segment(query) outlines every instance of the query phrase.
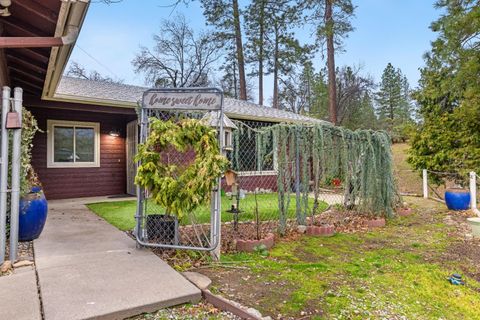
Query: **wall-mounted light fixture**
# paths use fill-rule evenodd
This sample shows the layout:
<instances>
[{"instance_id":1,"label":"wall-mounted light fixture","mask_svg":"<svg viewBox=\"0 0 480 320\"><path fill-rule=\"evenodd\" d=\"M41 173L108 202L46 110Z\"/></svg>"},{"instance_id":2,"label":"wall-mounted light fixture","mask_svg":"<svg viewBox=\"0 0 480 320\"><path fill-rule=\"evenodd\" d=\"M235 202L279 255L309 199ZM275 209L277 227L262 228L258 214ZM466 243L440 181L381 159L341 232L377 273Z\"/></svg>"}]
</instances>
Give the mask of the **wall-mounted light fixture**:
<instances>
[{"instance_id":1,"label":"wall-mounted light fixture","mask_svg":"<svg viewBox=\"0 0 480 320\"><path fill-rule=\"evenodd\" d=\"M0 8L0 16L5 17L10 16L11 14L8 8L11 4L11 0L0 0L0 6L3 8Z\"/></svg>"},{"instance_id":2,"label":"wall-mounted light fixture","mask_svg":"<svg viewBox=\"0 0 480 320\"><path fill-rule=\"evenodd\" d=\"M115 137L119 137L120 135L120 131L116 129L112 129L109 133L110 136Z\"/></svg>"}]
</instances>

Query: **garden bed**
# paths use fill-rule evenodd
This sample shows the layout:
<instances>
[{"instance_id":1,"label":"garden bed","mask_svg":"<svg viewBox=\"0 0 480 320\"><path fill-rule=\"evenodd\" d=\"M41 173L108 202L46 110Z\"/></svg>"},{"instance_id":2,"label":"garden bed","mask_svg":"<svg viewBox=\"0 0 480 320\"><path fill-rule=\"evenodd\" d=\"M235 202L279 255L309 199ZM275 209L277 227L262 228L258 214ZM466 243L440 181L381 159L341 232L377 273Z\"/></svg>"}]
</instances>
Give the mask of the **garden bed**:
<instances>
[{"instance_id":1,"label":"garden bed","mask_svg":"<svg viewBox=\"0 0 480 320\"><path fill-rule=\"evenodd\" d=\"M222 295L258 309L265 315L278 319L315 319L326 318L349 319L354 318L423 319L440 318L446 315L453 319L479 319L480 305L480 283L480 240L469 238L464 215L451 215L442 207L422 199L412 199L419 202L411 215L390 220L388 226L370 231L357 220L349 221L350 217L346 213L347 222L343 228L346 233L340 233L331 237L297 236L280 240L266 258L258 254L241 253L223 255L223 263L208 267L201 267L198 271L212 278L215 290ZM453 286L446 280L451 273L461 273L466 280L467 286ZM338 214L333 222L338 222Z\"/></svg>"}]
</instances>

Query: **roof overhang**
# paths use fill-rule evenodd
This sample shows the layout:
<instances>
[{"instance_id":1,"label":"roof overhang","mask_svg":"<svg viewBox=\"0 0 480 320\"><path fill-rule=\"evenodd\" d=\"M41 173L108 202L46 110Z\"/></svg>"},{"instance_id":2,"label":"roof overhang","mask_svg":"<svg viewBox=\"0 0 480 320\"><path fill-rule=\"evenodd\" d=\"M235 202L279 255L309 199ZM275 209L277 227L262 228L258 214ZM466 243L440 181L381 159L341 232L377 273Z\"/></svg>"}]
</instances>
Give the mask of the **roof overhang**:
<instances>
[{"instance_id":1,"label":"roof overhang","mask_svg":"<svg viewBox=\"0 0 480 320\"><path fill-rule=\"evenodd\" d=\"M59 82L63 74L66 65L76 42L76 37L68 44L58 47L52 47L50 56L42 94L42 98L45 99L52 98L54 95ZM64 37L74 30L78 33L82 26L89 6L89 0L64 0L61 7L54 37Z\"/></svg>"},{"instance_id":2,"label":"roof overhang","mask_svg":"<svg viewBox=\"0 0 480 320\"><path fill-rule=\"evenodd\" d=\"M22 87L25 94L37 97L52 97L76 41L76 37L70 36L77 34L81 27L89 6L89 0L14 0L9 8L11 15L0 19L0 32L4 45L3 49L0 49L0 85L7 85L13 87ZM12 47L4 43L10 44L15 43Z\"/></svg>"}]
</instances>

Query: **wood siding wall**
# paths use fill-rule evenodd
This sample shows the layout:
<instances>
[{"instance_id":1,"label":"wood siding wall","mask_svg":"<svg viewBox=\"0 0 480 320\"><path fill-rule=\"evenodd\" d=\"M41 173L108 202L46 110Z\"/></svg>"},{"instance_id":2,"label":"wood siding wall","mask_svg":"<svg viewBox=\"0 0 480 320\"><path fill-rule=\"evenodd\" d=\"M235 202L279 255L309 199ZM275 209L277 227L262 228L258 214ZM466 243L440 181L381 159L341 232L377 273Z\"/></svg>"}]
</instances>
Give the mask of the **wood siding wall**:
<instances>
[{"instance_id":1,"label":"wood siding wall","mask_svg":"<svg viewBox=\"0 0 480 320\"><path fill-rule=\"evenodd\" d=\"M126 123L134 119L135 115L127 114L113 114L33 107L29 109L38 121L39 127L45 132L37 133L34 139L34 145L32 155L32 163L43 185L47 199L57 199L122 194L126 193L126 149L125 145ZM94 168L47 168L47 119L90 122L100 122L100 167ZM120 137L113 137L108 134L113 129L120 131Z\"/></svg>"}]
</instances>

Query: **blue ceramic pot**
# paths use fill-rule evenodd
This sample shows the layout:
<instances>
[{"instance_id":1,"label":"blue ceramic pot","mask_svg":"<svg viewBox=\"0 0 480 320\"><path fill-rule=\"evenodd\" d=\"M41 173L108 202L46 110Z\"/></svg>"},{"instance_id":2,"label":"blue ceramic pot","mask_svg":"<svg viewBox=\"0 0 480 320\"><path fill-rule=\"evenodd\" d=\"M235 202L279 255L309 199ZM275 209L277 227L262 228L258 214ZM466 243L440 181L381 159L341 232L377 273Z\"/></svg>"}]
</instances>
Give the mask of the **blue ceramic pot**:
<instances>
[{"instance_id":1,"label":"blue ceramic pot","mask_svg":"<svg viewBox=\"0 0 480 320\"><path fill-rule=\"evenodd\" d=\"M460 188L450 188L452 189L447 189L445 193L445 201L448 208L448 209L453 210L465 210L469 209L470 205L470 194L468 190Z\"/></svg>"},{"instance_id":2,"label":"blue ceramic pot","mask_svg":"<svg viewBox=\"0 0 480 320\"><path fill-rule=\"evenodd\" d=\"M31 192L20 199L19 226L19 241L30 241L39 237L44 227L46 221L48 209L47 201L40 187L34 187Z\"/></svg>"}]
</instances>

